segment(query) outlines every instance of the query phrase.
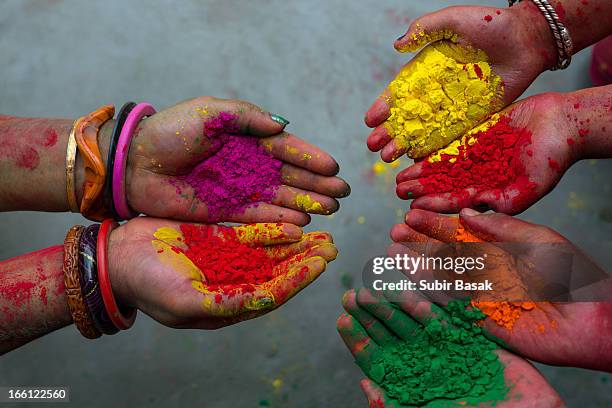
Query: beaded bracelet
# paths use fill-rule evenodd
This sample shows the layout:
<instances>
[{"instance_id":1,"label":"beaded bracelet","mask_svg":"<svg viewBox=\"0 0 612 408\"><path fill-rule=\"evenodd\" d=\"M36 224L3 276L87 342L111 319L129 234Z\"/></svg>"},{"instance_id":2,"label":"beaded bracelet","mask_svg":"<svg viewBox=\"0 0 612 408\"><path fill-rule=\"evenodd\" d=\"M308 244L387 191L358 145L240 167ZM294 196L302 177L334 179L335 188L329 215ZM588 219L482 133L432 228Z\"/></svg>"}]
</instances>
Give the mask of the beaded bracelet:
<instances>
[{"instance_id":1,"label":"beaded bracelet","mask_svg":"<svg viewBox=\"0 0 612 408\"><path fill-rule=\"evenodd\" d=\"M117 328L121 330L128 330L133 324L136 317L136 308L131 308L122 312L116 302L112 289L108 271L108 266L107 249L110 232L118 226L117 222L111 219L107 219L101 224L97 240L97 253L98 279L104 304L110 319Z\"/></svg>"},{"instance_id":2,"label":"beaded bracelet","mask_svg":"<svg viewBox=\"0 0 612 408\"><path fill-rule=\"evenodd\" d=\"M106 168L105 194L107 205L114 218L117 220L121 219L117 213L114 205L113 194L113 170L117 145L120 134L128 115L136 105L134 102L126 102L119 111L111 137L107 159Z\"/></svg>"},{"instance_id":3,"label":"beaded bracelet","mask_svg":"<svg viewBox=\"0 0 612 408\"><path fill-rule=\"evenodd\" d=\"M139 215L129 208L127 200L125 181L125 175L128 155L131 141L139 121L146 116L150 116L156 113L155 109L149 103L138 103L128 115L120 134L115 152L115 157L113 165L112 182L112 188L113 200L116 212L121 218L127 220Z\"/></svg>"},{"instance_id":4,"label":"beaded bracelet","mask_svg":"<svg viewBox=\"0 0 612 408\"><path fill-rule=\"evenodd\" d=\"M86 227L79 241L79 266L81 293L90 316L96 329L104 334L111 335L117 333L118 329L112 322L105 308L98 279L96 252L98 232L100 227L98 223Z\"/></svg>"},{"instance_id":5,"label":"beaded bracelet","mask_svg":"<svg viewBox=\"0 0 612 408\"><path fill-rule=\"evenodd\" d=\"M67 234L64 243L64 258L63 267L65 290L68 305L74 322L77 328L83 336L90 339L94 339L100 337L101 333L96 329L84 303L81 291L81 287L79 273L78 250L80 238L84 230L83 226L78 225L71 228Z\"/></svg>"}]
</instances>

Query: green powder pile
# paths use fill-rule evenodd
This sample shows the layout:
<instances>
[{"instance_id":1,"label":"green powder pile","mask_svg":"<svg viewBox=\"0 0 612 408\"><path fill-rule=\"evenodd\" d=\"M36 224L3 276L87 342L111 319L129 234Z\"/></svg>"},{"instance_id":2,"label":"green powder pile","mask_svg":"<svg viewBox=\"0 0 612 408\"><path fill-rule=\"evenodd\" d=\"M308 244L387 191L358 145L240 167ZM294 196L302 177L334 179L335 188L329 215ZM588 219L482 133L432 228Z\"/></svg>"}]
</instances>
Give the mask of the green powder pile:
<instances>
[{"instance_id":1,"label":"green powder pile","mask_svg":"<svg viewBox=\"0 0 612 408\"><path fill-rule=\"evenodd\" d=\"M504 367L494 351L497 347L495 343L485 338L480 327L475 322L486 317L478 308L467 308L469 301L454 300L450 302L444 309L450 317L451 326L447 324L438 317L434 317L408 341L401 341L382 346L373 354L369 367L362 367L367 376L382 387L386 392L387 396L401 404L410 406L449 407L476 405L483 402L495 403L504 400L509 390L504 381ZM432 305L432 312L436 311Z\"/></svg>"}]
</instances>

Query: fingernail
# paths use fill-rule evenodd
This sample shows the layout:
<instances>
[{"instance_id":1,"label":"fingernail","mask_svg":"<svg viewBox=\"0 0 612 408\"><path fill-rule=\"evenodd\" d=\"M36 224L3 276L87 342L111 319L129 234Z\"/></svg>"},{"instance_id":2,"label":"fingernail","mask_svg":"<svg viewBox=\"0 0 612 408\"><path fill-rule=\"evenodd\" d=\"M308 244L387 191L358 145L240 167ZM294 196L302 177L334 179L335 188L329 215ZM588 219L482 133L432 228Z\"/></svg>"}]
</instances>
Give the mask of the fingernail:
<instances>
[{"instance_id":1,"label":"fingernail","mask_svg":"<svg viewBox=\"0 0 612 408\"><path fill-rule=\"evenodd\" d=\"M270 118L274 121L282 125L283 127L288 125L290 123L288 120L281 116L276 114L270 114Z\"/></svg>"},{"instance_id":2,"label":"fingernail","mask_svg":"<svg viewBox=\"0 0 612 408\"><path fill-rule=\"evenodd\" d=\"M270 305L274 302L273 301L272 299L268 297L263 297L265 298L258 299L257 303L259 307L265 307Z\"/></svg>"},{"instance_id":3,"label":"fingernail","mask_svg":"<svg viewBox=\"0 0 612 408\"><path fill-rule=\"evenodd\" d=\"M398 41L399 41L403 39L406 35L407 34L404 34L402 35L395 40Z\"/></svg>"},{"instance_id":4,"label":"fingernail","mask_svg":"<svg viewBox=\"0 0 612 408\"><path fill-rule=\"evenodd\" d=\"M470 208L465 208L461 210L461 215L464 216L470 217L479 215L480 213Z\"/></svg>"}]
</instances>

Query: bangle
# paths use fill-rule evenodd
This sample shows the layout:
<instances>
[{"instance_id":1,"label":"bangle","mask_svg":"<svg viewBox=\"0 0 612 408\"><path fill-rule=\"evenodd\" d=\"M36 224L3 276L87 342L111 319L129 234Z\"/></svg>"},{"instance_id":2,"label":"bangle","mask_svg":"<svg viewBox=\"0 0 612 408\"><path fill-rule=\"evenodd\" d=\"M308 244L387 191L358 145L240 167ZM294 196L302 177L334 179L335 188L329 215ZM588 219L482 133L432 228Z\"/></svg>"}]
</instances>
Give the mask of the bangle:
<instances>
[{"instance_id":1,"label":"bangle","mask_svg":"<svg viewBox=\"0 0 612 408\"><path fill-rule=\"evenodd\" d=\"M131 219L138 215L128 206L126 191L125 180L127 160L129 153L130 143L136 128L140 120L146 116L150 116L157 112L150 104L144 103L138 103L128 115L120 134L116 149L112 177L112 189L114 206L118 215L123 219Z\"/></svg>"},{"instance_id":2,"label":"bangle","mask_svg":"<svg viewBox=\"0 0 612 408\"><path fill-rule=\"evenodd\" d=\"M115 107L109 104L99 108L95 111L83 117L76 129L75 135L79 153L83 156L85 175L85 181L83 187L83 195L80 207L80 212L88 218L95 220L101 220L108 215L100 199L103 189L106 174L100 151L98 145L98 136L99 130L102 125L113 117Z\"/></svg>"},{"instance_id":3,"label":"bangle","mask_svg":"<svg viewBox=\"0 0 612 408\"><path fill-rule=\"evenodd\" d=\"M88 311L92 319L94 327L104 334L111 335L118 332L118 328L112 323L105 308L98 280L96 257L97 238L99 229L99 224L94 224L85 228L79 241L79 264L81 291L83 297Z\"/></svg>"},{"instance_id":4,"label":"bangle","mask_svg":"<svg viewBox=\"0 0 612 408\"><path fill-rule=\"evenodd\" d=\"M93 326L92 320L88 313L84 302L82 296L79 276L78 249L79 241L84 229L83 226L78 225L72 227L67 234L64 243L64 258L63 267L65 290L67 301L74 323L81 334L86 338L93 339L100 337L101 333Z\"/></svg>"},{"instance_id":5,"label":"bangle","mask_svg":"<svg viewBox=\"0 0 612 408\"><path fill-rule=\"evenodd\" d=\"M75 164L77 152L77 146L75 136L76 127L79 125L81 119L78 119L73 122L73 125L69 135L66 153L66 185L67 199L70 211L77 214L79 211L77 200L75 185L74 173L75 169Z\"/></svg>"},{"instance_id":6,"label":"bangle","mask_svg":"<svg viewBox=\"0 0 612 408\"><path fill-rule=\"evenodd\" d=\"M107 249L110 232L118 226L117 222L111 219L107 219L101 224L97 240L97 249L98 279L100 286L103 302L110 319L117 328L121 330L128 330L133 324L136 317L136 308L131 308L123 313L117 304L112 289L108 271L108 266Z\"/></svg>"},{"instance_id":7,"label":"bangle","mask_svg":"<svg viewBox=\"0 0 612 408\"><path fill-rule=\"evenodd\" d=\"M119 220L120 218L115 209L113 198L113 169L118 139L128 114L131 112L136 105L134 102L126 102L121 108L118 114L112 134L107 158L105 188L104 194L106 198L106 204L115 219Z\"/></svg>"},{"instance_id":8,"label":"bangle","mask_svg":"<svg viewBox=\"0 0 612 408\"><path fill-rule=\"evenodd\" d=\"M534 3L542 13L549 26L556 44L558 57L557 58L557 64L549 69L552 71L566 68L570 65L573 51L573 43L569 31L561 21L555 10L547 0L532 0ZM509 0L509 6L512 6L517 0Z\"/></svg>"}]
</instances>

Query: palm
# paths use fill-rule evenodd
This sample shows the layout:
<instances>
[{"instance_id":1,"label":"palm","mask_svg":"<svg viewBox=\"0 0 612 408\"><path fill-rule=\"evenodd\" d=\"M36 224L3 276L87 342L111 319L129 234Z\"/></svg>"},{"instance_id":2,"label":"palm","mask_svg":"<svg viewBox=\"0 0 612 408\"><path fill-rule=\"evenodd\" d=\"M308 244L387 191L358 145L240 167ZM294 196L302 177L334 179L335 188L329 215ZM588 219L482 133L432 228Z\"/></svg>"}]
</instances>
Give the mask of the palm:
<instances>
[{"instance_id":1,"label":"palm","mask_svg":"<svg viewBox=\"0 0 612 408\"><path fill-rule=\"evenodd\" d=\"M290 134L283 132L284 126L271 120L269 114L249 103L205 97L200 97L183 102L159 112L142 122L132 142L130 149L127 173L127 192L129 205L138 212L157 217L205 222L210 221L257 222L289 222L300 225L308 224L309 218L306 212L328 214L337 210L338 204L335 198L347 196L350 189L344 181L334 176L338 170L337 164L330 155ZM228 112L235 117L231 133L261 138L264 144L275 158L283 162L281 174L283 184L275 192L271 203L253 203L240 214L221 214L212 218L205 202L201 201L194 190L181 176L186 176L200 163L216 153L221 147L220 140L213 135L206 135L205 124L222 112ZM306 195L320 205L303 208L295 198Z\"/></svg>"},{"instance_id":2,"label":"palm","mask_svg":"<svg viewBox=\"0 0 612 408\"><path fill-rule=\"evenodd\" d=\"M520 180L511 182L501 190L477 186L465 188L460 194L448 192L454 186L448 185L448 190L429 191L425 189L429 179L438 177L430 174L432 166L424 160L409 167L397 175L397 193L402 198L415 198L410 207L446 213L455 213L464 207L490 209L509 214L516 214L524 211L552 190L575 159L571 146L581 141L572 139L571 128L560 111L559 96L555 94L541 94L518 102L505 109L501 114L511 117L510 125L517 129L526 128L531 135L528 143L523 144L518 152L518 160L528 181Z\"/></svg>"},{"instance_id":3,"label":"palm","mask_svg":"<svg viewBox=\"0 0 612 408\"><path fill-rule=\"evenodd\" d=\"M335 259L337 252L329 234L321 232L303 234L300 228L290 224L256 224L233 227L206 225L200 226L214 236L222 236L223 232L232 229L238 233L245 232L244 244L264 248L274 262L273 279L260 284L246 282L228 286L222 284L208 287L204 273L194 263L175 249L184 244L184 238L180 232L180 222L143 217L137 217L113 232L110 245L111 270L121 287L119 291L130 305L140 309L162 323L171 327L215 328L259 316L281 305L314 280L325 270L326 263ZM271 233L258 233L263 230Z\"/></svg>"}]
</instances>

